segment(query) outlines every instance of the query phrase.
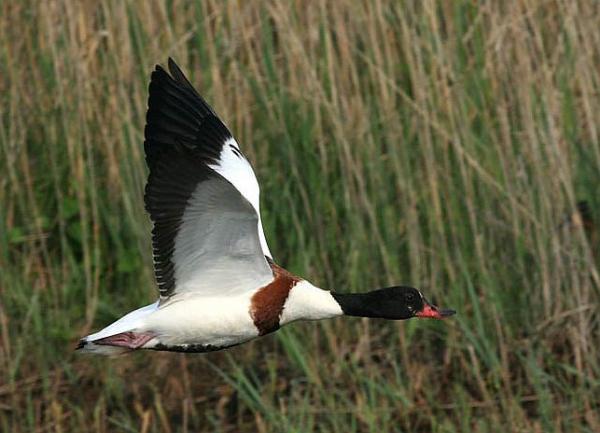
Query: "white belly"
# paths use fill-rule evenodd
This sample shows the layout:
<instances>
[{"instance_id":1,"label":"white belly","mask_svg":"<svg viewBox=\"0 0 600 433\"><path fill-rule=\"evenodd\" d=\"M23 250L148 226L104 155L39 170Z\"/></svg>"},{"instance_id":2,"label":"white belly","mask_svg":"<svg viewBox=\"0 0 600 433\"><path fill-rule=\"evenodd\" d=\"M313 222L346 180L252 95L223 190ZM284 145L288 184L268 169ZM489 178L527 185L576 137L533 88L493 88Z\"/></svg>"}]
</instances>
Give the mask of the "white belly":
<instances>
[{"instance_id":1,"label":"white belly","mask_svg":"<svg viewBox=\"0 0 600 433\"><path fill-rule=\"evenodd\" d=\"M250 306L250 293L236 296L217 297L190 296L168 302L146 318L138 329L154 333L157 337L147 343L144 347L149 348L159 344L169 346L192 345L203 345L217 347L225 347L242 343L258 336L258 331L254 324L249 312Z\"/></svg>"}]
</instances>

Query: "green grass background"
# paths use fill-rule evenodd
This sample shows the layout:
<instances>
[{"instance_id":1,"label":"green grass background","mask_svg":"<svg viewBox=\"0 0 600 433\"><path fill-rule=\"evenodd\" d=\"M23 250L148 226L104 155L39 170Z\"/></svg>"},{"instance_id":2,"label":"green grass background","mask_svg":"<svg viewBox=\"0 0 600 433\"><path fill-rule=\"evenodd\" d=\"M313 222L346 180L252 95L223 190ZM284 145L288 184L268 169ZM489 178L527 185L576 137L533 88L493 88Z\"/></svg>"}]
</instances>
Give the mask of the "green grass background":
<instances>
[{"instance_id":1,"label":"green grass background","mask_svg":"<svg viewBox=\"0 0 600 433\"><path fill-rule=\"evenodd\" d=\"M564 0L507 2L356 0L216 1L0 1L0 432L600 432L600 287L597 225L600 209L600 2ZM142 144L149 74L156 63L164 63L172 55L231 129L254 166L262 188L262 220L276 261L324 288L355 292L403 282L421 288L440 305L459 310L453 320L395 322L342 318L325 322L295 324L274 334L226 352L198 355L143 353L112 359L76 356L72 351L78 338L153 300L156 295L151 266L149 226L142 199L146 174ZM574 211L579 200L587 200L593 217L583 226Z\"/></svg>"}]
</instances>

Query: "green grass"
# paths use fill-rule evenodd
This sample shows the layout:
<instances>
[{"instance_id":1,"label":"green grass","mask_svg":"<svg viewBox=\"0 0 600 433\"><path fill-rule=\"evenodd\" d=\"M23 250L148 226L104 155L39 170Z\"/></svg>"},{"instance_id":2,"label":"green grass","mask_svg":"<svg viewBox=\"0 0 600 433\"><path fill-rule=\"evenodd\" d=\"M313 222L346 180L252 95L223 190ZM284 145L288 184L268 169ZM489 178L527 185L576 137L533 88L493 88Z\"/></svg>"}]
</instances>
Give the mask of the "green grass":
<instances>
[{"instance_id":1,"label":"green grass","mask_svg":"<svg viewBox=\"0 0 600 433\"><path fill-rule=\"evenodd\" d=\"M353 1L217 2L152 1L78 2L0 2L0 432L240 432L596 432L600 430L600 315L599 236L591 223L585 229L572 218L577 201L586 200L598 225L600 172L600 8L592 1L509 2ZM427 321L391 322L342 318L326 322L293 324L275 334L228 351L202 355L142 353L110 360L77 356L72 351L77 339L156 297L151 266L149 222L141 203L146 174L142 145L149 74L155 63L164 62L172 55L230 127L254 165L262 188L262 212L267 237L277 262L322 287L355 292L400 282L420 287L443 306L457 308L458 316L442 323Z\"/></svg>"}]
</instances>

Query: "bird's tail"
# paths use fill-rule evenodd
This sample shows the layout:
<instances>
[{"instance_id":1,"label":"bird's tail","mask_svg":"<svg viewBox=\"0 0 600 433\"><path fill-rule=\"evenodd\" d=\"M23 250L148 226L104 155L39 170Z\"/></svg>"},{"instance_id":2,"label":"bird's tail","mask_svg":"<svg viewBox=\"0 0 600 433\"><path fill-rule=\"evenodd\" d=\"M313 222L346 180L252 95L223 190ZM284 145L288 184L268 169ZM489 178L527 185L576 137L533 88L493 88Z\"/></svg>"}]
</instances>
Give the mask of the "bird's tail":
<instances>
[{"instance_id":1,"label":"bird's tail","mask_svg":"<svg viewBox=\"0 0 600 433\"><path fill-rule=\"evenodd\" d=\"M138 333L134 330L140 325L141 319L155 311L158 307L158 300L157 302L131 312L100 331L82 338L77 345L76 350L81 353L89 353L105 355L118 355L138 348L154 337L148 333Z\"/></svg>"}]
</instances>

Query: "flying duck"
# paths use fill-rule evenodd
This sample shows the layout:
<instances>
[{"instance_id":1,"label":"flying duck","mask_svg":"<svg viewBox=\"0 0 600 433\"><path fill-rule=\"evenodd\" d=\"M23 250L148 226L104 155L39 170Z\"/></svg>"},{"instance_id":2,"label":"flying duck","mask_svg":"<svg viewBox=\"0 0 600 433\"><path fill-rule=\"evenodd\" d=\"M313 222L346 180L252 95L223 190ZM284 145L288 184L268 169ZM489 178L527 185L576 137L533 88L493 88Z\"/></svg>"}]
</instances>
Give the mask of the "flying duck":
<instances>
[{"instance_id":1,"label":"flying duck","mask_svg":"<svg viewBox=\"0 0 600 433\"><path fill-rule=\"evenodd\" d=\"M193 87L173 60L168 60L169 75L159 64L151 74L144 146L149 175L145 191L145 207L153 223L152 240L155 276L160 295L157 302L131 312L102 330L81 339L77 348L81 351L102 354L115 354L140 349L186 352L204 352L224 349L276 331L283 325L299 320L319 320L343 315L398 320L415 317L440 319L455 314L453 310L439 309L427 301L420 291L411 287L395 286L358 294L343 294L321 289L278 265L271 254L263 231L259 208L259 186L251 165L228 129L215 112Z\"/></svg>"}]
</instances>

